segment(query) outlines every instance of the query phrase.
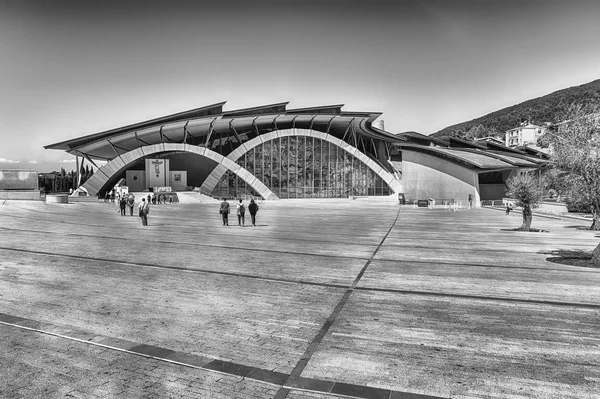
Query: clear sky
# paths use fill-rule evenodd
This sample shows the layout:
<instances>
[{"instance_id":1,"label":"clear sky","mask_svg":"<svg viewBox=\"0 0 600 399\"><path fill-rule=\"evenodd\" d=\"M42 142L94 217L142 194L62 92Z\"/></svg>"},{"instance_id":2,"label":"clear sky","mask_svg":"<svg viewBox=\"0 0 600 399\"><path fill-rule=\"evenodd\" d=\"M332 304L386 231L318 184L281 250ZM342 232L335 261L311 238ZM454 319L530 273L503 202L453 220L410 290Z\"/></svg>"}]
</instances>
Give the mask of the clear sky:
<instances>
[{"instance_id":1,"label":"clear sky","mask_svg":"<svg viewBox=\"0 0 600 399\"><path fill-rule=\"evenodd\" d=\"M343 103L348 111L382 111L386 130L393 132L413 130L428 134L446 127L560 89L600 79L600 1L570 0L388 1L310 1L213 1L206 7L203 1L126 1L0 0L0 168L30 168L42 171L74 168L74 157L58 150L43 150L44 145L222 101L228 110L286 101L291 108Z\"/></svg>"}]
</instances>

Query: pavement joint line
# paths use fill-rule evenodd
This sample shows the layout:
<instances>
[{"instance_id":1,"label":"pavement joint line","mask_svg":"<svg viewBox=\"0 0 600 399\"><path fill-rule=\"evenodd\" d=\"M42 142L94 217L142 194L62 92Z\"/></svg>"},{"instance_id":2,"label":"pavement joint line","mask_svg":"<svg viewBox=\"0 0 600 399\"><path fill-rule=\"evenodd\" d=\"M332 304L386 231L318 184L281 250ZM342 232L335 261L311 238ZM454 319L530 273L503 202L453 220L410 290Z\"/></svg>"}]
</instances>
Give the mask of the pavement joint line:
<instances>
[{"instance_id":1,"label":"pavement joint line","mask_svg":"<svg viewBox=\"0 0 600 399\"><path fill-rule=\"evenodd\" d=\"M230 245L223 245L205 244L194 242L188 242L160 240L151 240L155 243L184 245L195 247L221 248L226 249L233 249L256 252L279 253L299 255L314 256L342 259L350 259L365 260L365 257L357 256L340 255L320 254L305 252L301 252L285 250L277 250L256 248L238 247ZM120 241L124 238L121 237L94 235L87 235L68 233L52 233L55 235L61 235L83 237L88 237L101 238ZM25 231L30 233L44 235L49 233L31 230L18 230L20 231ZM128 241L147 241L147 239L134 237L128 237ZM12 230L13 231L17 230L8 228L0 227L0 229Z\"/></svg>"},{"instance_id":2,"label":"pavement joint line","mask_svg":"<svg viewBox=\"0 0 600 399\"><path fill-rule=\"evenodd\" d=\"M540 268L536 268L520 266L497 265L470 263L464 263L448 262L433 260L399 259L400 260L392 259L383 259L375 259L375 261L380 262L407 263L419 263L441 265L448 265L468 267L494 268L505 269L535 270L541 270ZM554 271L580 273L600 273L600 269L594 268L563 269L561 268L544 268L545 271Z\"/></svg>"},{"instance_id":3,"label":"pavement joint line","mask_svg":"<svg viewBox=\"0 0 600 399\"><path fill-rule=\"evenodd\" d=\"M277 251L271 250L254 248L250 249L243 247L234 247L227 245L222 245L204 244L185 242L180 242L161 240L154 240L153 242L168 244L174 244L192 246L196 247L201 246L232 249L247 250L263 252L289 253L299 255L355 259L362 260L366 258L362 257L356 257L344 255L339 255L317 254L302 252ZM108 236L85 234L63 233L52 233L55 235L61 235L83 237L91 237L115 240L121 240L122 238L112 236ZM18 229L0 226L0 229L4 230L24 232L28 232L36 234L45 234L47 233L34 230ZM532 268L513 266L491 265L469 264L474 266L495 267L522 269L530 269ZM504 252L491 249L471 249L471 251L488 252ZM435 247L412 245L409 248L436 249ZM406 246L395 244L389 244L387 248L394 247L404 248ZM516 253L522 253L539 254L539 252L527 251L520 252L514 251ZM145 241L140 238L132 237L127 240L132 240ZM436 262L436 264L456 264L449 262ZM377 259L377 261L396 261L389 259ZM570 246L581 247L581 245L575 244L566 244ZM317 240L303 240L307 242L320 242ZM432 262L413 260L416 262L430 263ZM330 241L327 243L343 243L336 241ZM550 270L565 270L563 269L547 269ZM579 272L585 270L572 270Z\"/></svg>"},{"instance_id":4,"label":"pavement joint line","mask_svg":"<svg viewBox=\"0 0 600 399\"><path fill-rule=\"evenodd\" d=\"M399 206L395 219L382 239L374 251L360 271L350 286L339 301L332 312L299 360L287 379L285 383L275 396L274 399L285 399L291 390L287 385L294 380L299 378L308 363L317 349L322 340L325 336L343 308L373 259L395 226L400 216L401 208Z\"/></svg>"},{"instance_id":5,"label":"pavement joint line","mask_svg":"<svg viewBox=\"0 0 600 399\"><path fill-rule=\"evenodd\" d=\"M568 307L591 308L600 308L600 304L583 304L570 302L566 302L535 300L516 298L492 297L473 295L432 292L428 291L405 290L389 288L359 287L357 285L360 278L357 276L350 287L342 284L324 283L304 281L297 280L268 278L260 276L239 273L215 271L203 269L192 269L183 267L159 265L120 261L113 261L100 258L96 258L73 255L57 254L38 251L0 247L0 250L5 250L51 256L106 262L131 266L135 266L198 273L253 279L267 282L270 281L285 284L294 284L314 286L339 289L368 291L375 292L383 292L412 295L434 296L497 301L524 303L533 303L547 305ZM583 272L600 273L600 270L568 270L556 269L556 271L573 272ZM360 277L371 263L372 259L369 259L359 274ZM514 267L492 266L502 268L530 269L532 268ZM468 264L463 266L476 267L488 267L490 266ZM414 262L430 263L432 262L415 261ZM445 264L442 262L435 264Z\"/></svg>"},{"instance_id":6,"label":"pavement joint line","mask_svg":"<svg viewBox=\"0 0 600 399\"><path fill-rule=\"evenodd\" d=\"M511 302L531 304L537 304L553 306L574 307L581 308L600 309L600 304L550 301L530 299L485 296L462 294L443 293L426 291L403 290L397 289L391 289L367 287L357 287L356 290L376 292L383 292L403 294L416 295L457 298L468 299L472 299L488 301Z\"/></svg>"},{"instance_id":7,"label":"pavement joint line","mask_svg":"<svg viewBox=\"0 0 600 399\"><path fill-rule=\"evenodd\" d=\"M469 252L476 252L493 253L495 252L507 254L539 254L539 251L528 250L518 251L507 249L502 250L498 249L476 248L469 248ZM399 248L403 249L409 247L407 248L426 249L441 249L438 247L422 245L406 245L394 244L390 244L386 247L391 248ZM570 246L576 247L580 247L583 245L574 244L570 244Z\"/></svg>"},{"instance_id":8,"label":"pavement joint line","mask_svg":"<svg viewBox=\"0 0 600 399\"><path fill-rule=\"evenodd\" d=\"M30 319L0 313L0 324L22 329L95 346L159 361L200 370L212 372L224 375L246 378L276 387L280 387L280 391L299 390L318 393L329 393L335 396L372 399L380 398L383 393L386 399L396 395L400 397L409 393L391 390L309 378L300 378L290 381L289 374L267 370L198 355L194 355L149 345L97 335L89 333L92 338L87 340L72 336L76 334L88 334L81 330L57 326L52 323L40 322ZM64 332L59 333L19 324L28 322L53 327ZM198 364L168 358L170 357L191 358L203 358ZM104 342L110 342L121 341L129 345L123 347L117 347ZM410 394L425 399L445 399L440 397ZM140 350L133 350L137 348L148 348L158 354L154 355ZM292 386L296 380L301 380L302 386ZM2 321L2 319L12 320L13 322Z\"/></svg>"},{"instance_id":9,"label":"pavement joint line","mask_svg":"<svg viewBox=\"0 0 600 399\"><path fill-rule=\"evenodd\" d=\"M0 250L3 250L35 254L40 255L61 257L102 262L109 262L115 264L163 269L189 272L196 273L201 273L254 279L268 281L273 281L283 283L296 284L300 284L326 287L333 288L347 289L348 285L328 283L324 283L285 279L276 279L272 277L266 277L255 275L231 272L218 271L206 269L194 269L176 266L159 265L135 262L119 261L100 258L87 257L78 255L72 255L29 250L16 248L0 247Z\"/></svg>"}]
</instances>

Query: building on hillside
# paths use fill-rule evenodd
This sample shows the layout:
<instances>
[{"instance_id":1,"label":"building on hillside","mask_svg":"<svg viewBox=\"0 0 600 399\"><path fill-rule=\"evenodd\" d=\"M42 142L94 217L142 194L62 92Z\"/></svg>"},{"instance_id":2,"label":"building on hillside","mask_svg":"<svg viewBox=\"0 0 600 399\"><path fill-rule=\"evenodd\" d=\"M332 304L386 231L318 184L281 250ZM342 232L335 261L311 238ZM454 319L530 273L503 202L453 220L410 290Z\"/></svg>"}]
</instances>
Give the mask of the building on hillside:
<instances>
[{"instance_id":1,"label":"building on hillside","mask_svg":"<svg viewBox=\"0 0 600 399\"><path fill-rule=\"evenodd\" d=\"M528 145L537 145L537 139L545 133L547 129L548 124L543 125L545 126L540 126L529 123L522 123L517 127L506 131L505 136L505 145L509 147L514 147Z\"/></svg>"},{"instance_id":2,"label":"building on hillside","mask_svg":"<svg viewBox=\"0 0 600 399\"><path fill-rule=\"evenodd\" d=\"M378 112L352 112L342 110L343 104L287 110L287 102L231 111L223 110L224 102L49 145L44 148L63 150L76 157L78 171L85 161L95 166L96 172L72 194L102 196L124 178L129 191L185 191L193 189L214 197L231 197L252 196L272 200L292 198L344 198L360 196L404 196L406 200L436 199L463 202L470 201L477 207L481 200L500 199L504 196L506 179L518 172L543 168L547 163L547 158L530 154L490 141L476 142L454 138L434 138L414 132L394 134L377 127ZM108 162L100 167L96 163L97 159Z\"/></svg>"}]
</instances>

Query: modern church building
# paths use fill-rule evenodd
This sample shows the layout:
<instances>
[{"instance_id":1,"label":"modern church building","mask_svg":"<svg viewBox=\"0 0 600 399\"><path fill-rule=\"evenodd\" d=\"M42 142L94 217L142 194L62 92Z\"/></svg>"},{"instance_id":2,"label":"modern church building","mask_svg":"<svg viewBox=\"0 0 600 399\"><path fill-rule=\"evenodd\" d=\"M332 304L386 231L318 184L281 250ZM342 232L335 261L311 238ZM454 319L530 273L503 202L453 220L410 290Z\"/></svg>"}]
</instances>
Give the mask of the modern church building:
<instances>
[{"instance_id":1,"label":"modern church building","mask_svg":"<svg viewBox=\"0 0 600 399\"><path fill-rule=\"evenodd\" d=\"M355 196L402 196L408 201L424 199L463 201L472 200L475 205L486 199L500 199L504 196L506 180L514 173L543 168L548 162L543 154L510 148L491 141L472 142L453 138L435 138L415 133L393 134L377 127L378 112L352 112L342 110L343 104L287 110L287 102L231 111L223 110L224 102L49 145L44 148L64 150L77 157L77 170L85 161L95 166L96 172L72 195L102 196L123 180L130 191L183 191L195 189L213 197L253 195L268 200L295 198L341 198ZM101 168L96 165L97 160L107 161Z\"/></svg>"}]
</instances>

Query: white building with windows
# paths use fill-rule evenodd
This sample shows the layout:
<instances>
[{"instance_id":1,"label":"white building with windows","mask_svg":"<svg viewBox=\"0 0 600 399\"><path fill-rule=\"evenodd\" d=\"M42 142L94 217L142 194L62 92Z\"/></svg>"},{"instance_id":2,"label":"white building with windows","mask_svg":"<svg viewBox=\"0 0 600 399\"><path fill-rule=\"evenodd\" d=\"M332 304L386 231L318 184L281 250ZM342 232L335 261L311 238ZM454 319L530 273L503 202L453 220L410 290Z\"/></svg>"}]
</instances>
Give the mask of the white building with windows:
<instances>
[{"instance_id":1,"label":"white building with windows","mask_svg":"<svg viewBox=\"0 0 600 399\"><path fill-rule=\"evenodd\" d=\"M544 134L547 129L547 126L540 126L529 123L523 123L517 127L506 131L505 138L505 145L508 147L514 147L521 146L529 144L535 146L537 143L537 139Z\"/></svg>"}]
</instances>

